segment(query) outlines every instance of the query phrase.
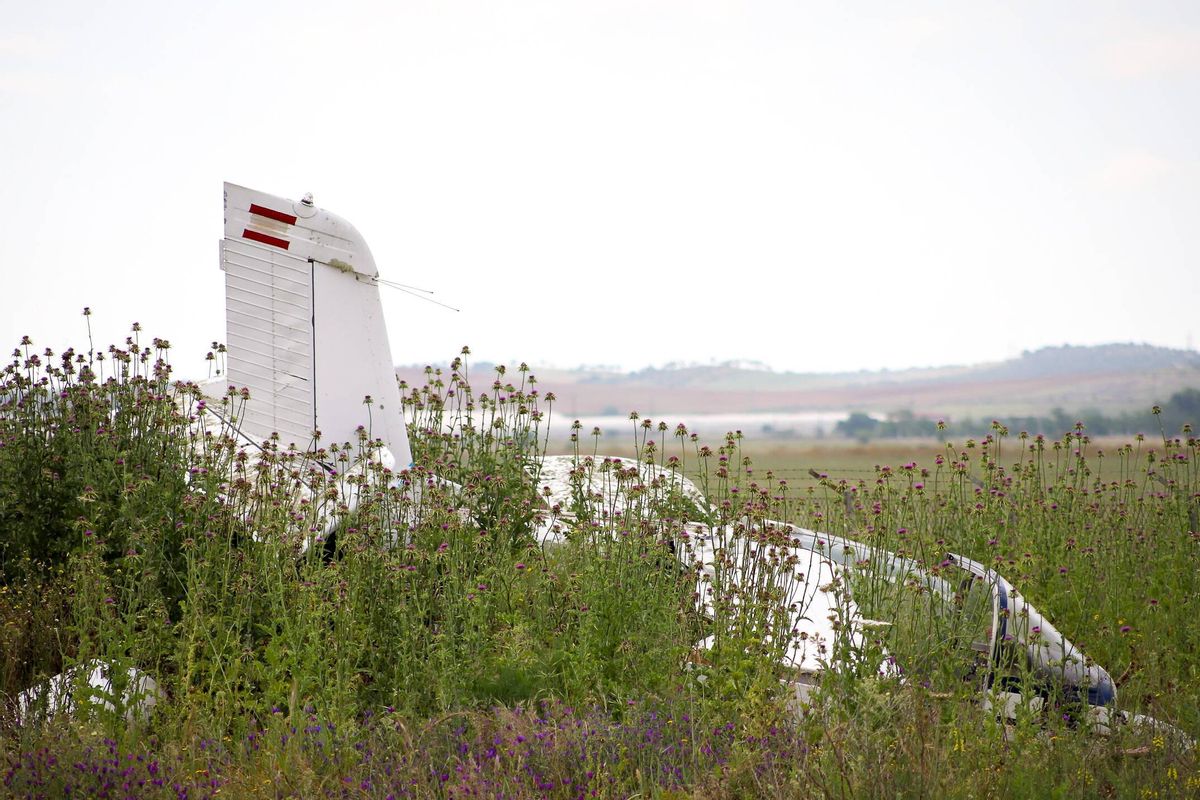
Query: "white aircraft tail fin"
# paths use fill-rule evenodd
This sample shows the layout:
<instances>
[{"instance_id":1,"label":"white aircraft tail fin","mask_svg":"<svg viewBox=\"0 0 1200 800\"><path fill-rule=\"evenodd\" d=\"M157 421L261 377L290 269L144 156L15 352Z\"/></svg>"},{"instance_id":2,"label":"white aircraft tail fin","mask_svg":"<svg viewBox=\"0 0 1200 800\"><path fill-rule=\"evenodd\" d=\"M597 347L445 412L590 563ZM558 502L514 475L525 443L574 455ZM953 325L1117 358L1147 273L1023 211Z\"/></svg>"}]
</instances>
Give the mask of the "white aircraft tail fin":
<instances>
[{"instance_id":1,"label":"white aircraft tail fin","mask_svg":"<svg viewBox=\"0 0 1200 800\"><path fill-rule=\"evenodd\" d=\"M304 448L310 444L315 430L321 431L320 445L358 441L358 426L366 427L372 439L381 439L402 469L412 462L379 293L378 270L363 238L347 221L313 205L310 197L297 202L225 183L225 234L221 246L221 266L226 274L228 383L249 389L252 397L241 423L242 432L261 439L277 431L283 440Z\"/></svg>"}]
</instances>

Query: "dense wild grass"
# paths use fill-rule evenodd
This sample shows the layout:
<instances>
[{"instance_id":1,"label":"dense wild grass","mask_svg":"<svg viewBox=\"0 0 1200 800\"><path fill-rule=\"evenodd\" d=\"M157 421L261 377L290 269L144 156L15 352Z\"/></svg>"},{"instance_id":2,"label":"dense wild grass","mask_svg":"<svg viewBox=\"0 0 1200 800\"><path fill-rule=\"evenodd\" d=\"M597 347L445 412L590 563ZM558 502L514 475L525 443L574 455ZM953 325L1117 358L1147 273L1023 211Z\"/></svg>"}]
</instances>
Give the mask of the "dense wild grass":
<instances>
[{"instance_id":1,"label":"dense wild grass","mask_svg":"<svg viewBox=\"0 0 1200 800\"><path fill-rule=\"evenodd\" d=\"M789 710L778 664L780 597L713 580L713 618L695 610L700 576L673 553L684 521L738 524L776 518L903 551L934 565L950 550L996 566L1063 631L1119 680L1120 705L1200 733L1200 524L1200 450L1190 431L1170 432L1098 454L1082 429L1051 442L995 429L985 438L953 444L924 461L901 461L857 480L820 479L798 488L753 465L736 434L710 447L683 430L633 416L630 437L611 443L576 432L579 490L570 508L546 508L536 473L554 404L524 367L472 382L462 359L405 389L416 466L396 473L373 458L370 434L303 454L269 441L260 453L239 449L232 425L247 399L239 390L207 399L194 384L172 381L164 340L144 348L137 333L104 354L40 351L23 341L0 376L0 684L6 700L2 738L4 791L14 796L533 797L1186 796L1200 792L1196 760L1161 736L1128 731L1097 739L1066 708L1004 728L978 707L978 686L965 680L972 655L862 571L849 580L867 614L897 617L867 644L900 660L905 680L882 679L872 668L828 673L814 706L799 719ZM15 697L52 674L95 659L154 675L164 694L149 719L93 706L80 686L76 714L18 724ZM766 537L738 554L766 572L781 569L783 547ZM694 477L713 505L710 512L688 502L663 474ZM547 521L564 526L566 543L543 549L534 534ZM656 479L603 458L607 452L660 466ZM595 498L583 489L595 475L621 492ZM693 650L711 632L729 643L705 654Z\"/></svg>"}]
</instances>

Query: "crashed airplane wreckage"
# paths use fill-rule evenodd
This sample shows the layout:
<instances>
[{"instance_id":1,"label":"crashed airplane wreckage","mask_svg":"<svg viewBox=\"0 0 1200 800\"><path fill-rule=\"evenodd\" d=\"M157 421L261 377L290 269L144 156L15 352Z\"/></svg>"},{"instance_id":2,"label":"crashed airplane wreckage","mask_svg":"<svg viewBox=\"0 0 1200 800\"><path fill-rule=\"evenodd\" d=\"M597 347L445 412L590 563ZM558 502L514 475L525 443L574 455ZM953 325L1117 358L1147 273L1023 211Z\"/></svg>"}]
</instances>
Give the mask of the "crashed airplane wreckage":
<instances>
[{"instance_id":1,"label":"crashed airplane wreckage","mask_svg":"<svg viewBox=\"0 0 1200 800\"><path fill-rule=\"evenodd\" d=\"M1149 717L1115 711L1116 688L1111 676L1062 635L998 573L974 561L949 553L936 568L928 568L911 558L783 522L762 519L725 523L694 483L664 467L612 457L583 471L575 456L547 456L531 467L549 512L534 533L541 547L552 547L567 540L582 500L608 509L637 507L607 473L623 471L635 485L663 484L684 499L696 518L681 522L677 540L668 543L683 566L696 569L699 612L710 618L715 610L706 588L719 572L736 587L769 581L788 613L788 646L778 653L797 709L803 709L823 672L853 670L904 679L901 665L882 648L865 646L872 630L891 624L865 619L854 596L854 584L864 572L879 584L913 589L928 600L928 607L971 620L960 626L977 661L969 677L979 688L984 708L1003 721L1044 713L1056 701L1082 708L1091 731L1105 735L1119 725L1141 726L1166 736L1183 748L1194 744L1182 731ZM228 372L203 387L215 399L231 385L248 389L251 397L233 426L251 459L267 438L308 444L317 430L325 441L354 442L365 424L378 445L366 456L392 471L412 465L400 391L395 375L380 298L381 278L365 240L348 221L315 206L310 195L296 202L226 183L224 188L225 228L220 251L226 286ZM152 679L131 667L121 674L112 666L93 662L27 691L18 700L23 717L35 708L48 715L72 709L67 685L86 681L107 709L116 700L129 719L143 719L161 693ZM738 549L751 552L767 538L791 554L793 568L763 576L727 556ZM358 501L352 490L341 513L328 513L321 539L330 536ZM205 417L208 427L231 426L215 412ZM700 654L716 645L712 635L696 645Z\"/></svg>"}]
</instances>

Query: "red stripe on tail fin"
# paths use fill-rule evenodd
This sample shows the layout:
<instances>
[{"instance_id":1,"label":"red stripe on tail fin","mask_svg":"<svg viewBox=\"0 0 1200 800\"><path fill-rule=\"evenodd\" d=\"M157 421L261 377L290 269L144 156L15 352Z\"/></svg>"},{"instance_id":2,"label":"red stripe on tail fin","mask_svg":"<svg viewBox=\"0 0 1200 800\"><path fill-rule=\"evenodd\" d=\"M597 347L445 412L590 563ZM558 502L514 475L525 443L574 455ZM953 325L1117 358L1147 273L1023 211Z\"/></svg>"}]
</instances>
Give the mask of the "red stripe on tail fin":
<instances>
[{"instance_id":1,"label":"red stripe on tail fin","mask_svg":"<svg viewBox=\"0 0 1200 800\"><path fill-rule=\"evenodd\" d=\"M295 225L298 217L255 204L250 204L249 213L291 225Z\"/></svg>"},{"instance_id":2,"label":"red stripe on tail fin","mask_svg":"<svg viewBox=\"0 0 1200 800\"><path fill-rule=\"evenodd\" d=\"M285 250L289 250L290 241L246 228L243 232L243 238L278 247Z\"/></svg>"}]
</instances>

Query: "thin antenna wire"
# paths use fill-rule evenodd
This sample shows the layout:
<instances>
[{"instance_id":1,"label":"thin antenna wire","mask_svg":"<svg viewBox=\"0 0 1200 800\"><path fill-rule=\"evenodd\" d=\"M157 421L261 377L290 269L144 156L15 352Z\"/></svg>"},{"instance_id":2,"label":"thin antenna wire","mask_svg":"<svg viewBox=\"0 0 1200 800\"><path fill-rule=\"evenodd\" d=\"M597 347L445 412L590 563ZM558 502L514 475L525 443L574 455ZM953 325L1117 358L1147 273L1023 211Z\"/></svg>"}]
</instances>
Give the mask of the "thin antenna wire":
<instances>
[{"instance_id":1,"label":"thin antenna wire","mask_svg":"<svg viewBox=\"0 0 1200 800\"><path fill-rule=\"evenodd\" d=\"M265 455L269 452L267 448L260 442L242 432L240 421L236 422L211 406L206 406L206 411L214 416L224 425L235 433L237 440L241 443L249 445ZM321 466L327 471L334 471L334 466L312 456L313 461Z\"/></svg>"},{"instance_id":2,"label":"thin antenna wire","mask_svg":"<svg viewBox=\"0 0 1200 800\"><path fill-rule=\"evenodd\" d=\"M429 289L425 289L411 285L401 283L380 278L375 278L376 282L387 286L391 288L404 289L430 294L435 294L434 290Z\"/></svg>"},{"instance_id":3,"label":"thin antenna wire","mask_svg":"<svg viewBox=\"0 0 1200 800\"><path fill-rule=\"evenodd\" d=\"M376 283L413 296L442 307L459 313L461 309L457 308L425 296L422 292L432 294L432 290L415 289L411 287L377 278L374 278Z\"/></svg>"}]
</instances>

